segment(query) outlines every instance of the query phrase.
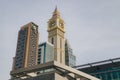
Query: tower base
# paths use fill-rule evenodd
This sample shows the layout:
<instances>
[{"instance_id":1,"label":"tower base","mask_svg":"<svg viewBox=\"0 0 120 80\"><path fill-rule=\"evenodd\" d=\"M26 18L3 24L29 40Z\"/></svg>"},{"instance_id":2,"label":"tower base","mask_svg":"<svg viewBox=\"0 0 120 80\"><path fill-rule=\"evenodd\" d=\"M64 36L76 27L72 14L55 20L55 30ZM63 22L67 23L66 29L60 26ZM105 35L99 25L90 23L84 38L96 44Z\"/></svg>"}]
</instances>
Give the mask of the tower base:
<instances>
[{"instance_id":1,"label":"tower base","mask_svg":"<svg viewBox=\"0 0 120 80\"><path fill-rule=\"evenodd\" d=\"M62 76L59 74L55 72L51 72L53 73L48 73L40 75L35 77L24 79L22 80L72 80L74 79L69 79L64 76Z\"/></svg>"}]
</instances>

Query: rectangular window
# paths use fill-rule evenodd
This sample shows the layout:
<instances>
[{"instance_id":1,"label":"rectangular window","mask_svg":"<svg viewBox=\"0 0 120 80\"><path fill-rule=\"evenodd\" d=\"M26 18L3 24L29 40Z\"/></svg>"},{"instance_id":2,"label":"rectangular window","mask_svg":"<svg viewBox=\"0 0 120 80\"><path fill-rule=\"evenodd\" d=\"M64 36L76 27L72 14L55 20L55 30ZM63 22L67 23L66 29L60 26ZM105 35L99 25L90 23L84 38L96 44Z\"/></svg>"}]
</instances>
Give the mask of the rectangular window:
<instances>
[{"instance_id":1,"label":"rectangular window","mask_svg":"<svg viewBox=\"0 0 120 80\"><path fill-rule=\"evenodd\" d=\"M40 64L40 62L37 63Z\"/></svg>"},{"instance_id":2,"label":"rectangular window","mask_svg":"<svg viewBox=\"0 0 120 80\"><path fill-rule=\"evenodd\" d=\"M108 72L107 77L108 80L112 80L112 77L110 72L109 74Z\"/></svg>"},{"instance_id":3,"label":"rectangular window","mask_svg":"<svg viewBox=\"0 0 120 80\"><path fill-rule=\"evenodd\" d=\"M60 38L60 48L62 48L62 38Z\"/></svg>"},{"instance_id":4,"label":"rectangular window","mask_svg":"<svg viewBox=\"0 0 120 80\"><path fill-rule=\"evenodd\" d=\"M38 55L38 57L41 57L41 55Z\"/></svg>"},{"instance_id":5,"label":"rectangular window","mask_svg":"<svg viewBox=\"0 0 120 80\"><path fill-rule=\"evenodd\" d=\"M60 63L62 63L62 52L60 50Z\"/></svg>"},{"instance_id":6,"label":"rectangular window","mask_svg":"<svg viewBox=\"0 0 120 80\"><path fill-rule=\"evenodd\" d=\"M112 75L113 79L117 80L116 79L118 78L117 73L118 72L112 72Z\"/></svg>"}]
</instances>

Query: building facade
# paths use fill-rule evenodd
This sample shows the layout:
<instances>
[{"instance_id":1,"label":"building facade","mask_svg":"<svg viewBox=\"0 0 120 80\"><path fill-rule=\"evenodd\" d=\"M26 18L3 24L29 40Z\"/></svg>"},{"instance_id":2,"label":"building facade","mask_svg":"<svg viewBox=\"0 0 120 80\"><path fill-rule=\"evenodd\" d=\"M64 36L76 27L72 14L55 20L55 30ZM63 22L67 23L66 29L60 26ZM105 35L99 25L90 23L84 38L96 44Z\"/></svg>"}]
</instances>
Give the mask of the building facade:
<instances>
[{"instance_id":1,"label":"building facade","mask_svg":"<svg viewBox=\"0 0 120 80\"><path fill-rule=\"evenodd\" d=\"M13 70L19 69L20 68L24 68L33 66L37 64L37 56L36 56L38 52L38 40L39 36L38 38L39 35L38 30L38 26L32 22L31 22L27 24L23 26L22 26L18 33L18 39L17 43L16 54L13 60Z\"/></svg>"},{"instance_id":2,"label":"building facade","mask_svg":"<svg viewBox=\"0 0 120 80\"><path fill-rule=\"evenodd\" d=\"M51 43L47 42L42 42L44 43L39 44L38 49L38 57L37 64L40 64L52 61L54 60L54 47Z\"/></svg>"},{"instance_id":3,"label":"building facade","mask_svg":"<svg viewBox=\"0 0 120 80\"><path fill-rule=\"evenodd\" d=\"M48 40L50 43L47 42L43 43L41 43L38 47L38 26L33 23L30 23L22 27L19 33L18 40L17 48L16 53L16 55L14 59L14 69L10 72L11 78L10 80L99 80L99 79L94 77L90 75L75 69L66 65L65 64L65 47L64 32L65 34L64 25L64 21L61 19L58 11L57 8L56 8L51 19L48 22ZM19 67L15 65L19 63L20 62L20 65L24 65ZM20 60L19 58L16 58L20 56ZM70 49L68 46L66 47ZM22 60L22 64L20 61Z\"/></svg>"},{"instance_id":4,"label":"building facade","mask_svg":"<svg viewBox=\"0 0 120 80\"><path fill-rule=\"evenodd\" d=\"M102 80L120 80L120 58L113 58L115 59L111 59L103 61L92 63L81 65L76 67L77 69L84 72L94 76Z\"/></svg>"},{"instance_id":5,"label":"building facade","mask_svg":"<svg viewBox=\"0 0 120 80\"><path fill-rule=\"evenodd\" d=\"M64 25L64 21L61 19L59 11L57 10L57 6L54 12L53 11L53 16L52 17L48 22L48 31L47 29L48 33L48 42L52 43L54 46L54 55L55 53L54 57L55 61L59 62L63 64L65 64L65 49L64 44L65 46L64 32L65 34Z\"/></svg>"},{"instance_id":6,"label":"building facade","mask_svg":"<svg viewBox=\"0 0 120 80\"><path fill-rule=\"evenodd\" d=\"M76 65L76 58L74 54L73 55L73 51L67 39L65 41L65 64L72 67Z\"/></svg>"}]
</instances>

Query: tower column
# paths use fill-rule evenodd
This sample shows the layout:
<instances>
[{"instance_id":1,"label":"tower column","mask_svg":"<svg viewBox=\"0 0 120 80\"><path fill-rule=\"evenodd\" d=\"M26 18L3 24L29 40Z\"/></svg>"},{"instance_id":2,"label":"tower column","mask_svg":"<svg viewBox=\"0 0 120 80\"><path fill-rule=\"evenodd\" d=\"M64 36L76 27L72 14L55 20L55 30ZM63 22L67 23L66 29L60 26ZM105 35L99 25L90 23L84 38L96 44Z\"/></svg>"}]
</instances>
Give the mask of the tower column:
<instances>
[{"instance_id":1,"label":"tower column","mask_svg":"<svg viewBox=\"0 0 120 80\"><path fill-rule=\"evenodd\" d=\"M65 33L64 26L64 22L61 18L58 9L57 11L57 7L56 6L54 13L53 11L53 16L52 17L48 22L48 41L54 45L54 60L60 63L65 64L65 52L64 45L65 47L64 33Z\"/></svg>"}]
</instances>

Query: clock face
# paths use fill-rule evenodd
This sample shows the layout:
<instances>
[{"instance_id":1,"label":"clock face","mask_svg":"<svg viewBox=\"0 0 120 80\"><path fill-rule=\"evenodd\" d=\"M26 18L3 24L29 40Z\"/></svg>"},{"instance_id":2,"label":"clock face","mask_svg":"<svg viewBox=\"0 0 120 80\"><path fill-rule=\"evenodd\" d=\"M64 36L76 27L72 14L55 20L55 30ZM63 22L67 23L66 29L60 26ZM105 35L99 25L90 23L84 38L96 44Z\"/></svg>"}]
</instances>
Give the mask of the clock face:
<instances>
[{"instance_id":1,"label":"clock face","mask_svg":"<svg viewBox=\"0 0 120 80\"><path fill-rule=\"evenodd\" d=\"M64 24L62 23L61 23L58 25L62 28L64 28Z\"/></svg>"},{"instance_id":2,"label":"clock face","mask_svg":"<svg viewBox=\"0 0 120 80\"><path fill-rule=\"evenodd\" d=\"M60 23L60 26L63 26L63 23Z\"/></svg>"},{"instance_id":3,"label":"clock face","mask_svg":"<svg viewBox=\"0 0 120 80\"><path fill-rule=\"evenodd\" d=\"M50 28L55 26L55 21L54 21L49 24L50 26Z\"/></svg>"},{"instance_id":4,"label":"clock face","mask_svg":"<svg viewBox=\"0 0 120 80\"><path fill-rule=\"evenodd\" d=\"M51 26L55 26L55 23L51 23Z\"/></svg>"}]
</instances>

